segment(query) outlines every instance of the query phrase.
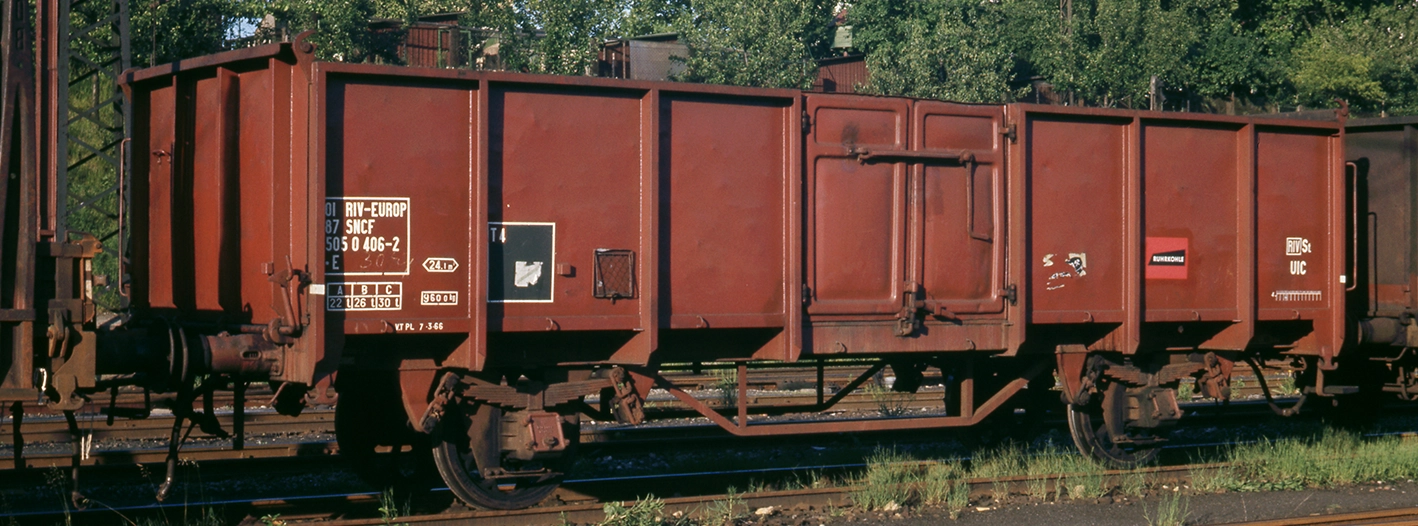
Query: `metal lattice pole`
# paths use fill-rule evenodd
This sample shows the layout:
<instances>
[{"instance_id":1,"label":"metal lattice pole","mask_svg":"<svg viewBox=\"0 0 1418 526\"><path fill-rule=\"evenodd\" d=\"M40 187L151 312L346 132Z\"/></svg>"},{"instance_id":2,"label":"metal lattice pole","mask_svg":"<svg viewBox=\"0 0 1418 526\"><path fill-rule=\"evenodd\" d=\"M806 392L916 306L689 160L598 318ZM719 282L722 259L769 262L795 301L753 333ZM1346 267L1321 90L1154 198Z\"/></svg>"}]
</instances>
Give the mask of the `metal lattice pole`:
<instances>
[{"instance_id":1,"label":"metal lattice pole","mask_svg":"<svg viewBox=\"0 0 1418 526\"><path fill-rule=\"evenodd\" d=\"M119 228L120 202L128 193L119 187L119 167L128 160L122 144L132 130L128 103L117 84L122 72L131 66L131 55L128 6L126 0L41 0L41 41L44 69L41 75L43 140L52 151L44 154L44 178L48 186L49 203L42 232L57 240L65 239L69 231L84 231L97 236L108 249L95 260L96 273L111 277L114 284L121 283L116 249L127 242ZM106 307L119 307L118 295L111 295Z\"/></svg>"}]
</instances>

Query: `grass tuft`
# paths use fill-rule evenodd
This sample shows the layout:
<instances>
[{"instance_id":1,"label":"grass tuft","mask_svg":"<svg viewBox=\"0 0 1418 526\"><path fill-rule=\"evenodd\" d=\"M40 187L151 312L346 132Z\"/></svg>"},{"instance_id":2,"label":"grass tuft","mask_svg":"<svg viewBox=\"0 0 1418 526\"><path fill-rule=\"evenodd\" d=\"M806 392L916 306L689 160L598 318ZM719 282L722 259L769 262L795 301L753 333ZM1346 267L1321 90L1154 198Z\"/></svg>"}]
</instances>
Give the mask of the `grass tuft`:
<instances>
[{"instance_id":1,"label":"grass tuft","mask_svg":"<svg viewBox=\"0 0 1418 526\"><path fill-rule=\"evenodd\" d=\"M707 505L705 514L706 524L713 525L734 524L738 521L748 516L747 505L733 487L730 487L724 499L715 500Z\"/></svg>"},{"instance_id":2,"label":"grass tuft","mask_svg":"<svg viewBox=\"0 0 1418 526\"><path fill-rule=\"evenodd\" d=\"M716 380L715 388L720 392L720 403L725 407L733 407L737 405L738 381L737 370L731 369L715 369L710 371Z\"/></svg>"},{"instance_id":3,"label":"grass tuft","mask_svg":"<svg viewBox=\"0 0 1418 526\"><path fill-rule=\"evenodd\" d=\"M868 510L881 509L893 504L900 506L906 505L915 492L915 488L922 480L920 462L908 456L897 453L894 449L879 449L867 459L868 468L862 479L862 489L854 493L852 497L855 505Z\"/></svg>"},{"instance_id":4,"label":"grass tuft","mask_svg":"<svg viewBox=\"0 0 1418 526\"><path fill-rule=\"evenodd\" d=\"M411 515L410 508L407 499L401 509L396 502L392 488L386 488L380 495L380 506L378 509L381 515L381 520L385 526L408 526L408 523L396 523L395 521L398 517Z\"/></svg>"},{"instance_id":5,"label":"grass tuft","mask_svg":"<svg viewBox=\"0 0 1418 526\"><path fill-rule=\"evenodd\" d=\"M1234 464L1234 469L1221 471L1219 475L1202 478L1208 490L1261 491L1338 487L1367 481L1414 477L1418 472L1418 444L1391 436L1366 439L1354 432L1329 429L1315 437L1279 440L1236 445L1226 450L1220 460Z\"/></svg>"},{"instance_id":6,"label":"grass tuft","mask_svg":"<svg viewBox=\"0 0 1418 526\"><path fill-rule=\"evenodd\" d=\"M972 458L970 477L989 480L993 481L992 488L992 497L997 502L1003 502L1008 496L1008 484L999 480L1006 477L1016 476L1025 472L1025 460L1027 455L1023 447L1013 441L978 452Z\"/></svg>"},{"instance_id":7,"label":"grass tuft","mask_svg":"<svg viewBox=\"0 0 1418 526\"><path fill-rule=\"evenodd\" d=\"M891 389L873 384L869 384L864 389L876 405L881 416L886 417L898 417L906 414L910 406L915 400L915 393L898 392Z\"/></svg>"},{"instance_id":8,"label":"grass tuft","mask_svg":"<svg viewBox=\"0 0 1418 526\"><path fill-rule=\"evenodd\" d=\"M1150 509L1145 503L1143 507L1143 515L1149 526L1184 526L1190 513L1189 506L1189 498L1178 492L1163 494L1156 508Z\"/></svg>"},{"instance_id":9,"label":"grass tuft","mask_svg":"<svg viewBox=\"0 0 1418 526\"><path fill-rule=\"evenodd\" d=\"M1122 495L1130 497L1139 498L1143 497L1148 486L1147 476L1142 473L1132 471L1122 475L1120 483L1120 491Z\"/></svg>"},{"instance_id":10,"label":"grass tuft","mask_svg":"<svg viewBox=\"0 0 1418 526\"><path fill-rule=\"evenodd\" d=\"M627 507L619 502L612 502L604 505L603 510L605 518L598 526L658 526L664 523L663 516L664 502L650 494L643 498L638 500L631 506Z\"/></svg>"}]
</instances>

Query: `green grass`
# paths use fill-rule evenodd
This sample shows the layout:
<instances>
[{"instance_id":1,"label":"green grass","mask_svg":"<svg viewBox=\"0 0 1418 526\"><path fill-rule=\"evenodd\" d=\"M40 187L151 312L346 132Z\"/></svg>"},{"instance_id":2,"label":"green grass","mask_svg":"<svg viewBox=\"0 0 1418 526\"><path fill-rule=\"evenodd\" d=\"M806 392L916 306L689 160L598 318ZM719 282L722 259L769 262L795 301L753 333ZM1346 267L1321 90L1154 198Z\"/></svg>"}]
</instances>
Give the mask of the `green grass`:
<instances>
[{"instance_id":1,"label":"green grass","mask_svg":"<svg viewBox=\"0 0 1418 526\"><path fill-rule=\"evenodd\" d=\"M663 513L664 505L663 501L649 494L628 507L619 502L606 503L603 507L605 517L599 526L657 526L665 523Z\"/></svg>"},{"instance_id":2,"label":"green grass","mask_svg":"<svg viewBox=\"0 0 1418 526\"><path fill-rule=\"evenodd\" d=\"M869 384L864 389L876 405L881 416L888 417L895 417L904 415L915 400L915 393L896 392L891 389L873 384Z\"/></svg>"},{"instance_id":3,"label":"green grass","mask_svg":"<svg viewBox=\"0 0 1418 526\"><path fill-rule=\"evenodd\" d=\"M380 502L381 506L378 509L381 515L381 520L385 526L407 526L407 523L398 523L394 521L399 517L412 515L407 500L401 508L397 503L392 488L386 488L380 495Z\"/></svg>"},{"instance_id":4,"label":"green grass","mask_svg":"<svg viewBox=\"0 0 1418 526\"><path fill-rule=\"evenodd\" d=\"M1188 379L1179 383L1178 388L1178 401L1184 402L1191 401L1196 395L1195 386L1193 381Z\"/></svg>"},{"instance_id":5,"label":"green grass","mask_svg":"<svg viewBox=\"0 0 1418 526\"><path fill-rule=\"evenodd\" d=\"M1189 498L1179 492L1171 492L1163 495L1155 508L1150 508L1144 504L1143 509L1143 515L1149 526L1184 526L1190 513L1189 506Z\"/></svg>"},{"instance_id":6,"label":"green grass","mask_svg":"<svg viewBox=\"0 0 1418 526\"><path fill-rule=\"evenodd\" d=\"M853 503L862 509L873 510L885 508L892 504L903 507L914 497L922 480L921 465L919 461L892 449L880 449L866 460L868 467L861 481L861 488L852 495Z\"/></svg>"},{"instance_id":7,"label":"green grass","mask_svg":"<svg viewBox=\"0 0 1418 526\"><path fill-rule=\"evenodd\" d=\"M1111 493L1141 499L1155 483L1146 472L1133 471L1105 477L1105 467L1059 445L1028 446L1011 442L977 451L969 463L955 459L935 460L921 459L894 449L879 449L867 459L867 469L856 478L840 482L858 485L852 498L856 508L873 511L894 506L943 506L953 515L970 506L968 480L993 481L994 498L1001 502L1009 496L1008 477L1036 476L1017 489L1036 500L1095 499ZM1366 438L1352 432L1328 429L1310 437L1282 439L1230 446L1212 457L1193 459L1197 463L1225 463L1228 467L1192 470L1190 492L1162 491L1163 500L1145 510L1149 525L1184 525L1190 512L1186 494L1238 491L1261 491L1335 487L1371 481L1418 478L1418 441L1394 437ZM834 483L815 476L798 486L811 487Z\"/></svg>"},{"instance_id":8,"label":"green grass","mask_svg":"<svg viewBox=\"0 0 1418 526\"><path fill-rule=\"evenodd\" d=\"M1146 490L1149 485L1145 474L1134 471L1125 474L1121 477L1119 490L1122 495L1130 497L1139 498L1145 495Z\"/></svg>"},{"instance_id":9,"label":"green grass","mask_svg":"<svg viewBox=\"0 0 1418 526\"><path fill-rule=\"evenodd\" d=\"M1112 487L1104 488L1103 467L1095 462L1071 451L1054 446L1049 446L1040 451L1029 454L1022 451L1016 455L1023 459L1023 474L1035 477L1025 483L1027 493L1032 499L1047 500L1050 494L1050 482L1054 485L1053 498L1058 501L1065 493L1071 498L1096 498L1106 494ZM1045 478L1049 475L1061 475L1056 479Z\"/></svg>"},{"instance_id":10,"label":"green grass","mask_svg":"<svg viewBox=\"0 0 1418 526\"><path fill-rule=\"evenodd\" d=\"M715 500L706 506L704 517L707 525L735 524L738 520L748 517L747 505L731 486L724 499Z\"/></svg>"},{"instance_id":11,"label":"green grass","mask_svg":"<svg viewBox=\"0 0 1418 526\"><path fill-rule=\"evenodd\" d=\"M1288 439L1237 445L1228 448L1215 460L1232 464L1232 469L1204 475L1196 485L1201 491L1261 491L1335 487L1370 481L1418 477L1418 443L1398 437L1363 438L1357 433L1330 429L1312 438Z\"/></svg>"},{"instance_id":12,"label":"green grass","mask_svg":"<svg viewBox=\"0 0 1418 526\"><path fill-rule=\"evenodd\" d=\"M720 391L720 402L722 406L729 407L734 407L737 405L738 379L737 369L715 369L711 371L711 375L716 378L715 388Z\"/></svg>"},{"instance_id":13,"label":"green grass","mask_svg":"<svg viewBox=\"0 0 1418 526\"><path fill-rule=\"evenodd\" d=\"M952 460L929 462L919 460L891 449L881 449L868 459L868 469L856 482L861 488L852 494L853 504L864 510L877 510L912 504L945 507L953 517L969 505L969 486L967 482L971 474L959 461Z\"/></svg>"},{"instance_id":14,"label":"green grass","mask_svg":"<svg viewBox=\"0 0 1418 526\"><path fill-rule=\"evenodd\" d=\"M988 448L973 455L970 474L971 478L985 479L995 481L992 485L992 497L997 501L1003 501L1008 495L1008 485L999 479L1024 474L1026 454L1021 446L1012 442L992 448Z\"/></svg>"}]
</instances>

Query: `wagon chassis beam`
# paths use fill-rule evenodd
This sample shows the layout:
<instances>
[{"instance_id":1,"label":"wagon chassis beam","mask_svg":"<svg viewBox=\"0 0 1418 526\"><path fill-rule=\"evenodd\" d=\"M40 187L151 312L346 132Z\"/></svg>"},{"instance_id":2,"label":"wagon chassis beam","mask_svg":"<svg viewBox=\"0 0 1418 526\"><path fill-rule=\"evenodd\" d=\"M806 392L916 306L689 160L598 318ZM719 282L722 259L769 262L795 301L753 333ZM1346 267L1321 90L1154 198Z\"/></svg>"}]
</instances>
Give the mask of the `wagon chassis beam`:
<instances>
[{"instance_id":1,"label":"wagon chassis beam","mask_svg":"<svg viewBox=\"0 0 1418 526\"><path fill-rule=\"evenodd\" d=\"M653 379L657 387L664 389L684 404L735 436L767 436L920 429L967 426L977 424L990 415L1015 394L1026 387L1029 381L1046 369L1049 364L1048 360L1039 360L977 407L974 403L973 378L962 379L962 394L960 398L960 414L955 416L875 419L862 419L835 421L768 423L750 424L748 419L747 384L747 364L740 363L738 369L738 395L736 399L737 418L733 420L689 394L655 371L636 370L636 373ZM868 370L829 399L817 404L791 407L796 411L820 411L829 409L886 366L884 361Z\"/></svg>"}]
</instances>

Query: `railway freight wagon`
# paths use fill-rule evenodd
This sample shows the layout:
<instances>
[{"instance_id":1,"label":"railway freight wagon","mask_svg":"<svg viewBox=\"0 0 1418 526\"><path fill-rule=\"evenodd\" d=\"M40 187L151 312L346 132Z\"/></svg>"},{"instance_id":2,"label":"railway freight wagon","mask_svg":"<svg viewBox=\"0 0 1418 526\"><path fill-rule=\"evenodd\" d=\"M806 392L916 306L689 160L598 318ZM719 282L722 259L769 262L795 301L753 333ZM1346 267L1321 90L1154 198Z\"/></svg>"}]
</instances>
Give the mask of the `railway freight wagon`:
<instances>
[{"instance_id":1,"label":"railway freight wagon","mask_svg":"<svg viewBox=\"0 0 1418 526\"><path fill-rule=\"evenodd\" d=\"M1149 460L1166 427L1180 419L1175 387L1191 376L1205 395L1224 399L1235 362L1290 357L1302 368L1301 385L1318 397L1351 394L1358 382L1335 383L1347 358L1344 295L1351 282L1344 134L1340 123L1017 105L984 105L712 86L315 62L308 42L293 42L225 53L127 73L124 84L133 104L131 318L118 330L98 331L90 315L71 318L84 337L49 342L61 349L94 341L102 371L144 371L120 377L179 390L200 373L276 382L281 409L338 398L336 423L342 452L357 456L416 435L432 442L438 470L460 499L492 509L531 506L551 492L574 447L580 417L640 423L650 389L662 388L735 436L971 426L1003 407L1066 407L1074 438L1085 453L1121 466ZM946 411L920 418L797 421L754 416L826 410L888 366L899 390L916 390L927 367L946 376ZM749 405L746 378L757 369L824 362L869 364L857 380L805 407ZM737 370L737 406L712 407L664 379L665 364ZM55 393L56 401L95 386L90 368ZM90 248L61 253L80 269Z\"/></svg>"},{"instance_id":2,"label":"railway freight wagon","mask_svg":"<svg viewBox=\"0 0 1418 526\"><path fill-rule=\"evenodd\" d=\"M1348 297L1350 317L1357 321L1350 332L1359 353L1369 358L1368 364L1351 364L1342 370L1366 397L1383 393L1397 394L1401 399L1412 401L1418 394L1418 359L1409 349L1418 339L1418 325L1413 322L1418 309L1414 288L1418 283L1418 190L1418 117L1397 117L1350 120L1346 126L1346 151L1351 178L1351 258L1355 280ZM1364 404L1372 412L1378 406L1370 400Z\"/></svg>"}]
</instances>

